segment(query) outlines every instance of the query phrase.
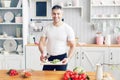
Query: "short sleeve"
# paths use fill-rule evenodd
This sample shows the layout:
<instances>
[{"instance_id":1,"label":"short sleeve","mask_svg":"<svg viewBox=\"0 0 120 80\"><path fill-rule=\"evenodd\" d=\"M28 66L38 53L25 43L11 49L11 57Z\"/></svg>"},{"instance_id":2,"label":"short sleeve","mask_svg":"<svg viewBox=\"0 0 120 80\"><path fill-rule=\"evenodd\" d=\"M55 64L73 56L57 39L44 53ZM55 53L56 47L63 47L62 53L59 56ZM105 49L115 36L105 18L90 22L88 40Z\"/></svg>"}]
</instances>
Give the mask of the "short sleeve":
<instances>
[{"instance_id":1,"label":"short sleeve","mask_svg":"<svg viewBox=\"0 0 120 80\"><path fill-rule=\"evenodd\" d=\"M75 39L75 35L73 30L70 26L67 31L68 39L68 41L74 41Z\"/></svg>"}]
</instances>

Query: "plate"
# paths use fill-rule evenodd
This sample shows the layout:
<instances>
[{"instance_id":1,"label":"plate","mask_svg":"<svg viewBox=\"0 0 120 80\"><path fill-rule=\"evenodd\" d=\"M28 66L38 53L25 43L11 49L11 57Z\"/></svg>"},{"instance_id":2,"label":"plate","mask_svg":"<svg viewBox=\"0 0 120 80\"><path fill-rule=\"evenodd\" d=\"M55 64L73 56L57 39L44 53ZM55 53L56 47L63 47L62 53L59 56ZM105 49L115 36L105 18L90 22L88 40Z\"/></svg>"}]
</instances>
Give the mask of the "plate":
<instances>
[{"instance_id":1,"label":"plate","mask_svg":"<svg viewBox=\"0 0 120 80\"><path fill-rule=\"evenodd\" d=\"M41 62L42 65L67 65L62 63L63 62L52 63L49 61L47 62Z\"/></svg>"},{"instance_id":2,"label":"plate","mask_svg":"<svg viewBox=\"0 0 120 80\"><path fill-rule=\"evenodd\" d=\"M14 40L5 40L3 43L3 47L5 51L9 52L16 51L17 45L16 41Z\"/></svg>"},{"instance_id":3,"label":"plate","mask_svg":"<svg viewBox=\"0 0 120 80\"><path fill-rule=\"evenodd\" d=\"M10 12L6 12L4 15L4 18L5 22L11 22L13 20L14 16L14 14L13 13L9 11Z\"/></svg>"}]
</instances>

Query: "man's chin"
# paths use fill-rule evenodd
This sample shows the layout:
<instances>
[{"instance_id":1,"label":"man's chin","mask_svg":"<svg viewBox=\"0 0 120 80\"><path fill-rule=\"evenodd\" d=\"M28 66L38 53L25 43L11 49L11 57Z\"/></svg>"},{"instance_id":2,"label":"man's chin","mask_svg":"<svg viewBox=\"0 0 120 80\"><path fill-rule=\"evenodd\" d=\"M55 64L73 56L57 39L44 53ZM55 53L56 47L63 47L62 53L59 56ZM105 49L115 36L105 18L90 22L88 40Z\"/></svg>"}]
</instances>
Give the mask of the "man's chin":
<instances>
[{"instance_id":1,"label":"man's chin","mask_svg":"<svg viewBox=\"0 0 120 80\"><path fill-rule=\"evenodd\" d=\"M61 21L54 21L55 23L59 23Z\"/></svg>"}]
</instances>

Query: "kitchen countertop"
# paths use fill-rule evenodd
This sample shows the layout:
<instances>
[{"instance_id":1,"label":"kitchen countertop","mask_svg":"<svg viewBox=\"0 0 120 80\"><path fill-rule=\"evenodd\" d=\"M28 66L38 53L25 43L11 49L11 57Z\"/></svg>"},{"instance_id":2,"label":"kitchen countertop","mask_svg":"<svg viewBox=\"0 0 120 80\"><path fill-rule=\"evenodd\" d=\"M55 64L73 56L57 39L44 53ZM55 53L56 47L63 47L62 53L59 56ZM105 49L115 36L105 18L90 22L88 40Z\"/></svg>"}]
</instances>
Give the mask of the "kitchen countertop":
<instances>
[{"instance_id":1,"label":"kitchen countertop","mask_svg":"<svg viewBox=\"0 0 120 80\"><path fill-rule=\"evenodd\" d=\"M7 71L8 70L0 70L0 80L63 80L63 76L65 72L66 71L34 71L32 72L32 76L29 78L22 78L22 77L19 70L19 75L15 76L9 76L7 73L6 75ZM87 72L87 73L90 78L90 80L95 80L95 72Z\"/></svg>"},{"instance_id":2,"label":"kitchen countertop","mask_svg":"<svg viewBox=\"0 0 120 80\"><path fill-rule=\"evenodd\" d=\"M103 44L103 45L91 44L77 44L77 47L120 47L120 44L111 44L110 46ZM35 44L28 44L25 46L38 46Z\"/></svg>"}]
</instances>

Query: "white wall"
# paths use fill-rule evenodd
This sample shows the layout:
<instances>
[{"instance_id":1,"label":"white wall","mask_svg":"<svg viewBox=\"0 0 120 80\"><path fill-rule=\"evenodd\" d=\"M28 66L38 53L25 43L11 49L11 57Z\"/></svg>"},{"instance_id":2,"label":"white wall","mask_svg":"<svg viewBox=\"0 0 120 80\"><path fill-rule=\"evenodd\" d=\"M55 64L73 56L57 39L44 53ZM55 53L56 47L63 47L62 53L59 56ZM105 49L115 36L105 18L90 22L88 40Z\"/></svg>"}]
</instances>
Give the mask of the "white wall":
<instances>
[{"instance_id":1,"label":"white wall","mask_svg":"<svg viewBox=\"0 0 120 80\"><path fill-rule=\"evenodd\" d=\"M77 36L79 37L79 41L82 42L91 43L95 43L96 30L95 32L92 27L89 25L91 25L90 22L90 0L80 0L80 4L82 7L82 17L80 16L81 10L79 9L64 9L64 18L66 23L67 23L72 27L73 27L74 30L76 35ZM30 0L32 1L30 5L31 5L30 10L30 18L42 18L40 19L45 18L52 18L50 17L51 15L51 0L47 0L48 2L48 10L47 8L48 12L48 16L46 17L36 17L34 16L35 14L34 15L35 11L35 2L32 2L35 0ZM116 43L115 38L115 37L112 33L112 43ZM33 33L38 36L39 33Z\"/></svg>"}]
</instances>

